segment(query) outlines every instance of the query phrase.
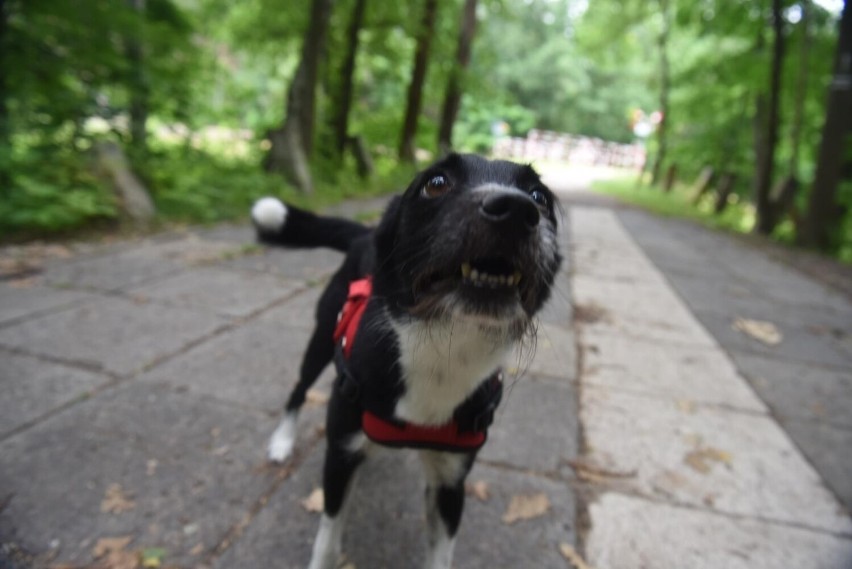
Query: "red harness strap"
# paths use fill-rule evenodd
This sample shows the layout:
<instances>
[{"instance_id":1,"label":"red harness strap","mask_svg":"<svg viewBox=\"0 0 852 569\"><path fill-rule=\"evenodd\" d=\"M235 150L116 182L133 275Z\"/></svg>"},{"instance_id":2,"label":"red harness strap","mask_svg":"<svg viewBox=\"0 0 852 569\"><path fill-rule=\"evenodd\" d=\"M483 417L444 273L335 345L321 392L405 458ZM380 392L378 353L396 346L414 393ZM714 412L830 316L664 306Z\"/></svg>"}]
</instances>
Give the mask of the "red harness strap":
<instances>
[{"instance_id":1,"label":"red harness strap","mask_svg":"<svg viewBox=\"0 0 852 569\"><path fill-rule=\"evenodd\" d=\"M333 336L334 342L340 342L345 356L348 360L352 347L362 317L372 291L372 278L368 276L362 279L351 282L347 299L338 318L338 322Z\"/></svg>"},{"instance_id":2,"label":"red harness strap","mask_svg":"<svg viewBox=\"0 0 852 569\"><path fill-rule=\"evenodd\" d=\"M389 446L427 448L463 452L479 449L485 442L487 437L487 424L475 430L461 432L458 423L455 419L441 426L423 426L393 419L385 419L365 409L362 413L362 430L372 441ZM370 276L350 283L348 297L338 318L338 322L334 332L334 341L339 342L345 361L349 358L360 323L372 291L372 281ZM338 369L344 381L357 382L346 369ZM489 381L497 381L501 392L502 388L496 376ZM356 393L360 390L356 387L353 391ZM345 367L345 362L340 362L341 366Z\"/></svg>"}]
</instances>

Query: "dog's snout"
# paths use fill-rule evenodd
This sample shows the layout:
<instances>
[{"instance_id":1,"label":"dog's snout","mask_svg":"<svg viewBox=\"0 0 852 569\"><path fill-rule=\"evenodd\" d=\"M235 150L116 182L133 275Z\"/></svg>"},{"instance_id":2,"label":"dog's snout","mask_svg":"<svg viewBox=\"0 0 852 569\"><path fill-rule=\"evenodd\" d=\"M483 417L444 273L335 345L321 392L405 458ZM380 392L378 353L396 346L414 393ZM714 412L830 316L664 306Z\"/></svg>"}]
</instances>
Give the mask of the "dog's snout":
<instances>
[{"instance_id":1,"label":"dog's snout","mask_svg":"<svg viewBox=\"0 0 852 569\"><path fill-rule=\"evenodd\" d=\"M540 212L535 203L527 195L514 191L498 192L487 195L480 206L480 214L488 221L515 233L532 231L538 224L540 219Z\"/></svg>"}]
</instances>

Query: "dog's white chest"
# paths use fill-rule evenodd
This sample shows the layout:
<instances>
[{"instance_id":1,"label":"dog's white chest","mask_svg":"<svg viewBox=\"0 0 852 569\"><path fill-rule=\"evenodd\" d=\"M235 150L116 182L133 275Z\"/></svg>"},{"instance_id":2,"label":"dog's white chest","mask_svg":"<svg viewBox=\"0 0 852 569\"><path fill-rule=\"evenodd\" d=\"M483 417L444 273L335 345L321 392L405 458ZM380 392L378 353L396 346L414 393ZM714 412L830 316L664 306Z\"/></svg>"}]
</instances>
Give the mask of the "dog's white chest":
<instances>
[{"instance_id":1,"label":"dog's white chest","mask_svg":"<svg viewBox=\"0 0 852 569\"><path fill-rule=\"evenodd\" d=\"M396 405L395 414L398 418L422 425L440 425L449 421L455 408L468 397L481 382L503 364L513 345L504 330L471 322L451 321L426 324L421 322L394 325L399 339L402 378L406 387L406 392Z\"/></svg>"}]
</instances>

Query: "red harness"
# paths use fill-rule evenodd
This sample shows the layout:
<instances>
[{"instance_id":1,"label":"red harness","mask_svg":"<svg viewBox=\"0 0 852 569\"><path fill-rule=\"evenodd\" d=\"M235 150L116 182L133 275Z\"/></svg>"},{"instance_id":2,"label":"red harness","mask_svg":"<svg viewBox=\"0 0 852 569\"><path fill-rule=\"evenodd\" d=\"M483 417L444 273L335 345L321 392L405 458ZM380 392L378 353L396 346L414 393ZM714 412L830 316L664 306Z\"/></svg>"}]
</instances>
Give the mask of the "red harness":
<instances>
[{"instance_id":1,"label":"red harness","mask_svg":"<svg viewBox=\"0 0 852 569\"><path fill-rule=\"evenodd\" d=\"M461 452L473 451L481 447L487 439L487 430L502 394L501 375L499 371L483 383L473 395L459 407L453 420L441 426L429 426L417 425L394 418L384 418L366 409L362 413L362 430L374 442L388 446L425 448ZM338 371L344 392L354 393L356 398L360 391L356 380L346 366L363 315L372 291L372 281L370 276L350 283L349 294L340 314L333 338L342 352L342 358L338 357ZM465 420L466 428L460 427L459 412ZM354 386L345 384L354 382Z\"/></svg>"}]
</instances>

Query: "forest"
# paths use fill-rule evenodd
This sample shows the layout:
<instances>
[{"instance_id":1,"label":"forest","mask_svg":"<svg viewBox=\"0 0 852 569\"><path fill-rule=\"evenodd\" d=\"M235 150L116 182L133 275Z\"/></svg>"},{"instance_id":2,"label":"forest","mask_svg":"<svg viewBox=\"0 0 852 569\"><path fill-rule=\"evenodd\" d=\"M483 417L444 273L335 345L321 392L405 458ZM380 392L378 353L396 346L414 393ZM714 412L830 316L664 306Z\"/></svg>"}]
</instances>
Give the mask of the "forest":
<instances>
[{"instance_id":1,"label":"forest","mask_svg":"<svg viewBox=\"0 0 852 569\"><path fill-rule=\"evenodd\" d=\"M210 222L244 217L252 200L268 193L314 207L343 198L398 190L417 167L451 149L488 154L500 135L522 136L537 129L647 145L646 174L638 179L663 193L677 181L695 193L695 201L712 198L719 209L735 203L753 208L754 222L748 230L852 260L852 10L840 0L245 0L0 0L0 242L65 235L135 223ZM636 127L645 117L655 117L650 131Z\"/></svg>"}]
</instances>

